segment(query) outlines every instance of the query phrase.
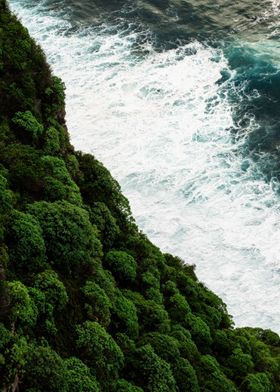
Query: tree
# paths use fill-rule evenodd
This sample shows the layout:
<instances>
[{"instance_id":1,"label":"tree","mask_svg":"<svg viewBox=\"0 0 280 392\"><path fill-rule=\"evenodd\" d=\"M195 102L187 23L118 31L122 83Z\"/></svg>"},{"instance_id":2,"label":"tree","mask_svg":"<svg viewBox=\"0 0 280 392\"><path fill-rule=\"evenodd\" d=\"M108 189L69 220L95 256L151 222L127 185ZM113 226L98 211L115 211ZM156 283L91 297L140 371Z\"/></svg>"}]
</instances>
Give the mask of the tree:
<instances>
[{"instance_id":1,"label":"tree","mask_svg":"<svg viewBox=\"0 0 280 392\"><path fill-rule=\"evenodd\" d=\"M105 291L96 283L92 281L87 281L85 285L82 290L83 294L85 298L85 309L87 313L87 317L91 320L99 322L102 326L106 328L110 323L111 319L111 315L110 310L113 307Z\"/></svg>"},{"instance_id":2,"label":"tree","mask_svg":"<svg viewBox=\"0 0 280 392\"><path fill-rule=\"evenodd\" d=\"M23 384L27 390L35 390L38 392L68 392L69 390L67 387L66 367L62 358L53 350L48 346L42 346L34 344L29 344L26 356L26 360L25 369L22 381Z\"/></svg>"},{"instance_id":3,"label":"tree","mask_svg":"<svg viewBox=\"0 0 280 392\"><path fill-rule=\"evenodd\" d=\"M43 125L38 122L37 120L30 111L27 111L23 112L17 112L11 121L27 134L23 135L23 139L27 137L27 140L32 140L36 142L43 132Z\"/></svg>"},{"instance_id":4,"label":"tree","mask_svg":"<svg viewBox=\"0 0 280 392\"><path fill-rule=\"evenodd\" d=\"M188 360L180 357L177 357L171 364L172 371L177 385L178 391L183 392L200 392L200 389L196 373L194 369Z\"/></svg>"},{"instance_id":5,"label":"tree","mask_svg":"<svg viewBox=\"0 0 280 392\"><path fill-rule=\"evenodd\" d=\"M77 335L78 337L76 343L81 355L85 362L92 370L96 376L98 381L106 383L117 378L119 370L123 367L124 359L122 351L114 340L98 322L87 321L77 327Z\"/></svg>"},{"instance_id":6,"label":"tree","mask_svg":"<svg viewBox=\"0 0 280 392\"><path fill-rule=\"evenodd\" d=\"M126 334L130 337L134 339L138 337L139 331L138 319L137 314L136 308L133 302L122 294L119 289L116 293L116 297L114 302L114 306L112 312L113 316L112 317L112 324L117 332L122 332Z\"/></svg>"},{"instance_id":7,"label":"tree","mask_svg":"<svg viewBox=\"0 0 280 392\"><path fill-rule=\"evenodd\" d=\"M67 391L72 392L100 392L100 388L96 380L92 374L90 370L82 361L75 357L72 357L65 360L66 371L65 374L65 379L67 387Z\"/></svg>"},{"instance_id":8,"label":"tree","mask_svg":"<svg viewBox=\"0 0 280 392\"><path fill-rule=\"evenodd\" d=\"M178 322L185 323L186 316L191 313L191 310L189 305L185 297L178 292L170 297L166 302L166 308L172 321Z\"/></svg>"},{"instance_id":9,"label":"tree","mask_svg":"<svg viewBox=\"0 0 280 392\"><path fill-rule=\"evenodd\" d=\"M47 264L45 243L43 237L43 233L38 221L31 215L18 211L14 210L12 214L8 228L7 243L8 243L10 259L16 271L19 271L24 274L32 272L37 272L45 268Z\"/></svg>"},{"instance_id":10,"label":"tree","mask_svg":"<svg viewBox=\"0 0 280 392\"><path fill-rule=\"evenodd\" d=\"M170 321L167 313L163 305L159 304L154 301L144 299L142 295L137 292L133 292L129 290L122 291L125 296L133 301L136 307L138 316L140 329L140 333L158 331L156 332L166 333L170 331Z\"/></svg>"},{"instance_id":11,"label":"tree","mask_svg":"<svg viewBox=\"0 0 280 392\"><path fill-rule=\"evenodd\" d=\"M44 179L45 185L44 190L46 199L51 201L60 200L66 200L75 205L81 206L82 200L80 192L78 187L72 179L66 167L65 162L61 159L57 157L51 156L43 156L41 159L44 172Z\"/></svg>"},{"instance_id":12,"label":"tree","mask_svg":"<svg viewBox=\"0 0 280 392\"><path fill-rule=\"evenodd\" d=\"M8 182L6 178L2 175L0 173L0 213L4 215L5 214L7 214L11 210L13 198L12 196L12 192L8 189Z\"/></svg>"},{"instance_id":13,"label":"tree","mask_svg":"<svg viewBox=\"0 0 280 392\"><path fill-rule=\"evenodd\" d=\"M244 380L241 385L241 391L246 392L272 392L275 390L267 374L265 373L257 373L253 374L249 374Z\"/></svg>"},{"instance_id":14,"label":"tree","mask_svg":"<svg viewBox=\"0 0 280 392\"><path fill-rule=\"evenodd\" d=\"M176 384L169 364L158 356L151 347L152 346L148 344L137 349L134 354L132 354L129 360L129 374L135 384L141 386L145 391L150 392L176 392Z\"/></svg>"},{"instance_id":15,"label":"tree","mask_svg":"<svg viewBox=\"0 0 280 392\"><path fill-rule=\"evenodd\" d=\"M35 277L34 286L39 289L45 294L47 302L52 304L57 310L62 311L66 305L68 301L68 297L67 292L63 283L59 279L58 275L54 270L49 269L39 274Z\"/></svg>"},{"instance_id":16,"label":"tree","mask_svg":"<svg viewBox=\"0 0 280 392\"><path fill-rule=\"evenodd\" d=\"M108 267L119 281L124 282L132 282L135 280L137 271L137 265L135 259L130 255L123 251L111 250L113 251L108 252L105 260Z\"/></svg>"},{"instance_id":17,"label":"tree","mask_svg":"<svg viewBox=\"0 0 280 392\"><path fill-rule=\"evenodd\" d=\"M116 392L143 392L142 388L139 387L134 385L123 379L119 379L113 386L113 391Z\"/></svg>"},{"instance_id":18,"label":"tree","mask_svg":"<svg viewBox=\"0 0 280 392\"><path fill-rule=\"evenodd\" d=\"M212 343L212 339L209 327L208 326L201 318L196 316L191 313L189 313L186 318L187 326L188 324L193 339L196 344L199 348L204 350L208 348L211 344Z\"/></svg>"},{"instance_id":19,"label":"tree","mask_svg":"<svg viewBox=\"0 0 280 392\"><path fill-rule=\"evenodd\" d=\"M209 355L203 355L200 359L200 365L198 368L199 376L199 381L201 389L206 392L218 392L216 391L223 392L237 392L237 388L235 386L232 381L229 380L224 374L219 364L215 358Z\"/></svg>"},{"instance_id":20,"label":"tree","mask_svg":"<svg viewBox=\"0 0 280 392\"><path fill-rule=\"evenodd\" d=\"M29 293L28 288L24 284L19 281L11 281L7 283L11 304L11 308L9 316L13 331L17 328L22 330L29 327L33 327L36 323L37 318L38 314L38 310L32 298Z\"/></svg>"},{"instance_id":21,"label":"tree","mask_svg":"<svg viewBox=\"0 0 280 392\"><path fill-rule=\"evenodd\" d=\"M99 231L104 249L110 249L114 243L114 242L120 233L120 230L116 222L116 220L112 215L109 209L104 202L96 202L91 205L90 211L90 218L92 223L95 224Z\"/></svg>"},{"instance_id":22,"label":"tree","mask_svg":"<svg viewBox=\"0 0 280 392\"><path fill-rule=\"evenodd\" d=\"M52 264L58 269L70 273L74 271L80 270L84 267L89 266L92 258L101 255L101 245L95 234L94 230L89 220L87 212L81 208L73 205L65 201L61 201L50 203L43 201L34 203L28 207L28 212L37 218L42 228L48 257Z\"/></svg>"}]
</instances>

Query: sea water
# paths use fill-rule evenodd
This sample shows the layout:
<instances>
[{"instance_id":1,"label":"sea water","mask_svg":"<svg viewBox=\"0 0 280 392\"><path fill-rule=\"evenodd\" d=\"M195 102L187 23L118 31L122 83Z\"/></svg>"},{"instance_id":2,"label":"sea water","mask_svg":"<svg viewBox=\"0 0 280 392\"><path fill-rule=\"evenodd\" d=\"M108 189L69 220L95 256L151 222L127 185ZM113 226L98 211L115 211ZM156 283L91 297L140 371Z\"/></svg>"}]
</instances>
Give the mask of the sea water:
<instances>
[{"instance_id":1,"label":"sea water","mask_svg":"<svg viewBox=\"0 0 280 392\"><path fill-rule=\"evenodd\" d=\"M123 192L128 198L139 228L164 251L178 255L187 263L195 264L198 277L226 302L237 326L259 326L280 332L280 229L279 191L280 161L279 153L280 139L279 119L280 79L279 4L275 1L178 1L121 1L101 2L88 0L83 2L46 0L11 0L10 5L36 40L41 44L54 71L66 84L66 119L72 142L76 148L92 153L105 164L121 185Z\"/></svg>"}]
</instances>

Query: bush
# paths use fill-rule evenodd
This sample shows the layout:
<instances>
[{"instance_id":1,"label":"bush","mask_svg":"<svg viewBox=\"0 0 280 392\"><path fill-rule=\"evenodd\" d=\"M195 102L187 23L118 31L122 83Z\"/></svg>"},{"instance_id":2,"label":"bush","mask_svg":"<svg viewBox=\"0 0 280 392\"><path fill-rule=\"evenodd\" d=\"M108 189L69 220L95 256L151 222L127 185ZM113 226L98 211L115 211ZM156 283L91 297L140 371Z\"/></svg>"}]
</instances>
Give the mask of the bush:
<instances>
[{"instance_id":1,"label":"bush","mask_svg":"<svg viewBox=\"0 0 280 392\"><path fill-rule=\"evenodd\" d=\"M16 324L19 329L31 328L35 326L37 319L38 314L38 310L32 298L29 293L28 288L24 284L19 281L11 281L7 283L11 305L9 317L12 324Z\"/></svg>"},{"instance_id":2,"label":"bush","mask_svg":"<svg viewBox=\"0 0 280 392\"><path fill-rule=\"evenodd\" d=\"M100 202L95 202L92 206L90 210L90 218L92 223L95 224L99 231L104 249L108 249L111 248L119 234L120 230L117 224L115 219L112 215L108 207L104 203Z\"/></svg>"},{"instance_id":3,"label":"bush","mask_svg":"<svg viewBox=\"0 0 280 392\"><path fill-rule=\"evenodd\" d=\"M37 120L30 111L26 111L24 112L17 112L14 117L13 116L12 122L18 126L24 131L26 132L25 138L26 136L31 138L31 140L36 141L37 141L40 136L42 135L43 131L43 125L38 122Z\"/></svg>"},{"instance_id":4,"label":"bush","mask_svg":"<svg viewBox=\"0 0 280 392\"><path fill-rule=\"evenodd\" d=\"M32 215L14 210L12 215L10 224L8 228L8 236L7 241L9 248L10 259L16 271L21 271L21 273L26 274L29 272L38 272L46 267L46 250L42 230L37 220Z\"/></svg>"},{"instance_id":5,"label":"bush","mask_svg":"<svg viewBox=\"0 0 280 392\"><path fill-rule=\"evenodd\" d=\"M64 309L68 301L68 297L67 292L63 283L59 279L57 273L52 270L48 270L39 274L35 277L34 286L44 293L46 298L47 302L53 306L56 310L61 311Z\"/></svg>"},{"instance_id":6,"label":"bush","mask_svg":"<svg viewBox=\"0 0 280 392\"><path fill-rule=\"evenodd\" d=\"M137 313L136 308L133 302L122 295L121 291L118 291L114 304L113 310L113 314L112 323L115 331L126 333L125 334L134 339L138 337L139 329Z\"/></svg>"},{"instance_id":7,"label":"bush","mask_svg":"<svg viewBox=\"0 0 280 392\"><path fill-rule=\"evenodd\" d=\"M28 347L28 351L26 355L26 363L24 375L22 380L27 390L33 389L33 390L45 392L68 392L69 390L66 383L66 367L64 362L58 354L48 346L39 346L32 344Z\"/></svg>"},{"instance_id":8,"label":"bush","mask_svg":"<svg viewBox=\"0 0 280 392\"><path fill-rule=\"evenodd\" d=\"M185 319L187 315L191 313L191 310L189 305L185 297L178 292L170 297L166 302L166 308L172 321L178 322L185 323Z\"/></svg>"},{"instance_id":9,"label":"bush","mask_svg":"<svg viewBox=\"0 0 280 392\"><path fill-rule=\"evenodd\" d=\"M199 349L204 351L206 349L211 346L212 340L210 330L207 324L199 317L192 315L194 314L190 314L185 318L187 319L187 323L189 326L192 337L194 341L199 348Z\"/></svg>"},{"instance_id":10,"label":"bush","mask_svg":"<svg viewBox=\"0 0 280 392\"><path fill-rule=\"evenodd\" d=\"M65 378L66 383L67 387L67 391L72 392L99 392L100 390L99 386L96 380L92 375L89 368L81 361L78 358L72 357L65 360L66 371Z\"/></svg>"},{"instance_id":11,"label":"bush","mask_svg":"<svg viewBox=\"0 0 280 392\"><path fill-rule=\"evenodd\" d=\"M87 204L91 206L98 201L106 204L115 218L120 228L127 231L133 230L132 224L134 221L132 217L128 201L121 193L119 184L112 177L108 170L98 161L93 156L89 154L75 153L79 162L79 166L83 176L80 180L79 184L83 198Z\"/></svg>"},{"instance_id":12,"label":"bush","mask_svg":"<svg viewBox=\"0 0 280 392\"><path fill-rule=\"evenodd\" d=\"M113 386L113 391L116 392L143 392L142 388L140 388L134 385L123 379L119 379Z\"/></svg>"},{"instance_id":13,"label":"bush","mask_svg":"<svg viewBox=\"0 0 280 392\"><path fill-rule=\"evenodd\" d=\"M43 201L34 203L28 207L28 212L37 218L43 230L43 234L46 246L47 255L52 264L61 271L66 271L70 272L91 265L91 258L101 255L101 247L100 243L96 237L92 226L89 221L88 215L86 211L65 201L61 201L50 203Z\"/></svg>"},{"instance_id":14,"label":"bush","mask_svg":"<svg viewBox=\"0 0 280 392\"><path fill-rule=\"evenodd\" d=\"M87 321L81 325L77 326L77 333L78 337L76 344L80 352L82 357L96 375L97 379L105 383L113 379L117 378L119 370L123 367L124 357L122 351L113 339L100 324L91 321Z\"/></svg>"},{"instance_id":15,"label":"bush","mask_svg":"<svg viewBox=\"0 0 280 392\"><path fill-rule=\"evenodd\" d=\"M44 92L44 96L46 103L45 110L47 115L50 116L56 116L60 114L59 112L62 111L64 115L64 110L65 90L65 86L61 79L55 76L52 76L47 87Z\"/></svg>"},{"instance_id":16,"label":"bush","mask_svg":"<svg viewBox=\"0 0 280 392\"><path fill-rule=\"evenodd\" d=\"M97 321L103 326L107 328L110 323L111 317L110 310L112 306L110 301L104 290L96 283L92 281L87 281L85 285L82 290L85 298L85 309L87 313L87 316L90 320Z\"/></svg>"},{"instance_id":17,"label":"bush","mask_svg":"<svg viewBox=\"0 0 280 392\"><path fill-rule=\"evenodd\" d=\"M135 383L137 385L141 386L145 391L152 392L176 392L176 384L169 364L159 357L154 351L150 345L146 345L137 349L136 351L130 360L130 364L131 368L130 375Z\"/></svg>"},{"instance_id":18,"label":"bush","mask_svg":"<svg viewBox=\"0 0 280 392\"><path fill-rule=\"evenodd\" d=\"M252 359L251 355L243 353L244 352L238 347L233 350L233 352L229 357L226 362L226 366L228 366L232 371L235 379L239 380L241 379L253 370L254 365Z\"/></svg>"},{"instance_id":19,"label":"bush","mask_svg":"<svg viewBox=\"0 0 280 392\"><path fill-rule=\"evenodd\" d=\"M145 300L141 294L127 290L124 292L125 296L133 301L136 307L139 321L140 331L141 335L143 333L158 331L156 332L166 333L170 331L170 321L167 313L163 306L151 300Z\"/></svg>"},{"instance_id":20,"label":"bush","mask_svg":"<svg viewBox=\"0 0 280 392\"><path fill-rule=\"evenodd\" d=\"M260 330L257 336L261 338L266 344L277 347L278 346L280 345L280 339L279 335L272 331L268 329L269 330Z\"/></svg>"},{"instance_id":21,"label":"bush","mask_svg":"<svg viewBox=\"0 0 280 392\"><path fill-rule=\"evenodd\" d=\"M160 274L159 270L152 265L151 264L148 268L141 276L143 288L141 289L144 291L146 299L150 299L160 304L162 304L163 300L163 297L160 291Z\"/></svg>"},{"instance_id":22,"label":"bush","mask_svg":"<svg viewBox=\"0 0 280 392\"><path fill-rule=\"evenodd\" d=\"M4 147L1 152L0 160L5 166L9 167L9 180L11 189L19 193L17 197L21 196L21 198L28 197L31 201L34 198L41 197L43 186L44 186L43 181L44 174L42 169L42 165L40 160L41 156L39 152L29 145L13 144Z\"/></svg>"},{"instance_id":23,"label":"bush","mask_svg":"<svg viewBox=\"0 0 280 392\"><path fill-rule=\"evenodd\" d=\"M172 337L176 338L179 344L180 356L189 360L189 361L193 361L197 359L199 357L199 353L196 345L192 339L191 333L180 325L177 325L173 326L172 331L170 334Z\"/></svg>"},{"instance_id":24,"label":"bush","mask_svg":"<svg viewBox=\"0 0 280 392\"><path fill-rule=\"evenodd\" d=\"M200 392L200 390L196 373L194 369L191 365L189 361L186 359L178 357L172 363L171 361L171 366L173 374L174 377L177 385L178 391L183 392Z\"/></svg>"},{"instance_id":25,"label":"bush","mask_svg":"<svg viewBox=\"0 0 280 392\"><path fill-rule=\"evenodd\" d=\"M5 363L5 354L7 349L7 345L9 344L12 339L12 332L6 328L5 327L3 323L0 323L0 377L4 378L3 370L3 366Z\"/></svg>"},{"instance_id":26,"label":"bush","mask_svg":"<svg viewBox=\"0 0 280 392\"><path fill-rule=\"evenodd\" d=\"M180 356L179 343L174 337L156 332L152 332L154 333L149 333L143 336L140 340L140 345L145 345L150 344L153 349L157 355L166 361L172 363L176 361Z\"/></svg>"},{"instance_id":27,"label":"bush","mask_svg":"<svg viewBox=\"0 0 280 392\"><path fill-rule=\"evenodd\" d=\"M0 174L0 214L7 214L11 210L13 198L12 193L8 188L8 183L7 179Z\"/></svg>"},{"instance_id":28,"label":"bush","mask_svg":"<svg viewBox=\"0 0 280 392\"><path fill-rule=\"evenodd\" d=\"M60 142L59 133L56 128L55 128L51 126L46 130L45 139L44 150L46 154L51 155L55 155L59 152L60 148Z\"/></svg>"},{"instance_id":29,"label":"bush","mask_svg":"<svg viewBox=\"0 0 280 392\"><path fill-rule=\"evenodd\" d=\"M200 380L200 387L207 391L215 392L219 391L220 392L238 392L237 388L234 386L233 382L228 379L223 373L218 363L215 358L209 355L205 355L200 357L201 365L201 372L199 382Z\"/></svg>"},{"instance_id":30,"label":"bush","mask_svg":"<svg viewBox=\"0 0 280 392\"><path fill-rule=\"evenodd\" d=\"M116 285L115 280L112 275L110 271L106 270L105 270L100 266L98 266L95 271L94 278L95 282L104 290L109 299L110 299L111 303L114 301L115 297L116 289Z\"/></svg>"},{"instance_id":31,"label":"bush","mask_svg":"<svg viewBox=\"0 0 280 392\"><path fill-rule=\"evenodd\" d=\"M123 251L111 250L113 251L108 252L105 260L108 267L113 273L117 279L123 282L125 281L132 282L135 280L136 276L137 264L133 257Z\"/></svg>"},{"instance_id":32,"label":"bush","mask_svg":"<svg viewBox=\"0 0 280 392\"><path fill-rule=\"evenodd\" d=\"M69 173L63 160L59 158L50 156L44 156L41 158L45 176L45 196L48 200L52 201L59 200L66 200L73 204L80 206L82 203L82 201L79 189L71 178Z\"/></svg>"},{"instance_id":33,"label":"bush","mask_svg":"<svg viewBox=\"0 0 280 392\"><path fill-rule=\"evenodd\" d=\"M249 374L242 383L241 386L241 391L246 392L272 392L275 390L267 374L263 373L258 373L254 374Z\"/></svg>"}]
</instances>

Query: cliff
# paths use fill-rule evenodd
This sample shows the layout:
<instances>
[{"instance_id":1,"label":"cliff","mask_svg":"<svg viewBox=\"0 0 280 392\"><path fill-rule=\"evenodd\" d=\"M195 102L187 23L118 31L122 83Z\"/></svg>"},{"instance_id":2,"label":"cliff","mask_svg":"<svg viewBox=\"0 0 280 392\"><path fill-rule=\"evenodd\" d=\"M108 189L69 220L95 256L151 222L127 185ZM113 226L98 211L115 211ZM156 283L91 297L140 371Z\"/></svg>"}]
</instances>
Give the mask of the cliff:
<instances>
[{"instance_id":1,"label":"cliff","mask_svg":"<svg viewBox=\"0 0 280 392\"><path fill-rule=\"evenodd\" d=\"M8 9L5 1L0 0L0 339L0 387L2 391L54 392L58 391L85 392L101 391L134 392L173 392L178 391L203 392L280 392L280 340L278 335L269 330L247 328L235 329L223 301L198 281L192 266L169 254L164 254L139 231L131 215L128 201L122 194L119 186L105 167L91 155L77 151L71 146L65 122L64 87L60 79L53 76L41 49L30 37L28 32Z\"/></svg>"}]
</instances>

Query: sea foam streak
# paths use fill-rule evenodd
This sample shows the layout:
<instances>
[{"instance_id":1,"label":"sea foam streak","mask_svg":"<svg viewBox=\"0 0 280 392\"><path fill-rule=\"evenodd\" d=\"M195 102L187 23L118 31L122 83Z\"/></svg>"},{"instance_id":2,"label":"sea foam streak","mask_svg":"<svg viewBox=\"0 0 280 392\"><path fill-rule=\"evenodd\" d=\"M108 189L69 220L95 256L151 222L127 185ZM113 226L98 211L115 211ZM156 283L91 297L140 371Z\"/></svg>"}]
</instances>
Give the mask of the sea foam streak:
<instances>
[{"instance_id":1,"label":"sea foam streak","mask_svg":"<svg viewBox=\"0 0 280 392\"><path fill-rule=\"evenodd\" d=\"M280 227L278 199L267 183L257 178L254 165L250 162L245 165L238 153L238 145L231 142L231 135L228 129L232 124L232 108L228 102L226 93L221 96L218 82L222 71L227 70L227 63L220 51L205 47L198 42L160 53L154 51L148 42L141 47L137 46L137 32L113 33L107 25L70 34L65 33L71 26L54 14L42 13L39 7L28 8L22 1L12 0L10 4L44 49L55 72L65 81L67 89L67 121L73 144L80 149L91 152L107 166L120 183L125 194L129 199L139 227L158 245L164 250L179 255L188 262L196 264L198 277L225 300L237 326L248 325L274 329L280 333L280 293L279 289Z\"/></svg>"}]
</instances>

